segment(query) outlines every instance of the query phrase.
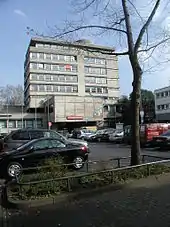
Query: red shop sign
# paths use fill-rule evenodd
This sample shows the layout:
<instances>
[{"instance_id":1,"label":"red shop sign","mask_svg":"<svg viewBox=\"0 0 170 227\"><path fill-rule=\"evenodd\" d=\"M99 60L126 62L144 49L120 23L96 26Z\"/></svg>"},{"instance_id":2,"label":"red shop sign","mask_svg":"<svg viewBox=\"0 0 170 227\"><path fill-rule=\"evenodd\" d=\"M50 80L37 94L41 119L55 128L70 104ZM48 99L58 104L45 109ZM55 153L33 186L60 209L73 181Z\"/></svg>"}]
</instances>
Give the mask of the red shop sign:
<instances>
[{"instance_id":1,"label":"red shop sign","mask_svg":"<svg viewBox=\"0 0 170 227\"><path fill-rule=\"evenodd\" d=\"M81 116L67 116L66 119L69 120L83 120L83 117Z\"/></svg>"}]
</instances>

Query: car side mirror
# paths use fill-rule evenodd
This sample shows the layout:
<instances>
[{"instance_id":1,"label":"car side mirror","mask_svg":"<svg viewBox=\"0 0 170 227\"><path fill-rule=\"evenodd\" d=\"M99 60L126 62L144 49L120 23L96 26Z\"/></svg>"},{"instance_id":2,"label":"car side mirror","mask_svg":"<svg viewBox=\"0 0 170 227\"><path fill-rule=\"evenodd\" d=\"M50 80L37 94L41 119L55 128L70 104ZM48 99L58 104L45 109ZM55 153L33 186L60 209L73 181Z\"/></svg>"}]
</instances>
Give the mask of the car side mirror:
<instances>
[{"instance_id":1,"label":"car side mirror","mask_svg":"<svg viewBox=\"0 0 170 227\"><path fill-rule=\"evenodd\" d=\"M30 152L34 151L34 147L32 145L29 149Z\"/></svg>"}]
</instances>

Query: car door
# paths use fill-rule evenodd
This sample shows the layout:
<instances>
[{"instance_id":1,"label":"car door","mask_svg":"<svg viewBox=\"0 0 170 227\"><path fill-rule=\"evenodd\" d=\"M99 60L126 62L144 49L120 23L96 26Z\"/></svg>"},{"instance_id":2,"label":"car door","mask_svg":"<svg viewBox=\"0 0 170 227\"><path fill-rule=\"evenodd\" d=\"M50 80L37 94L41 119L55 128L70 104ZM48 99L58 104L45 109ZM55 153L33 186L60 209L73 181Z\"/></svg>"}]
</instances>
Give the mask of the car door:
<instances>
[{"instance_id":1,"label":"car door","mask_svg":"<svg viewBox=\"0 0 170 227\"><path fill-rule=\"evenodd\" d=\"M53 150L53 156L56 157L60 156L61 157L64 159L67 159L68 154L68 150L69 150L67 147L66 143L63 142L63 141L56 139L51 139L52 146Z\"/></svg>"},{"instance_id":2,"label":"car door","mask_svg":"<svg viewBox=\"0 0 170 227\"><path fill-rule=\"evenodd\" d=\"M34 166L43 165L45 161L53 156L53 148L50 140L48 139L41 139L43 140L38 140L33 143L32 146L32 153L30 153L30 156L33 156L31 157L29 157L31 164L31 166Z\"/></svg>"}]
</instances>

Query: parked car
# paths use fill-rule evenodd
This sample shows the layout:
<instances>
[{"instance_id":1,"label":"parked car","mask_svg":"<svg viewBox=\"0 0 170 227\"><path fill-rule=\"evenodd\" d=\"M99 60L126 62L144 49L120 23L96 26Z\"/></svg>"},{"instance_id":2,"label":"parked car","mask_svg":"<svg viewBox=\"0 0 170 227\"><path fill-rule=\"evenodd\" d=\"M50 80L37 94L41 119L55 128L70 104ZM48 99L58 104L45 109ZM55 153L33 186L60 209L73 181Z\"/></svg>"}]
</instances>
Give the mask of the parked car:
<instances>
[{"instance_id":1,"label":"parked car","mask_svg":"<svg viewBox=\"0 0 170 227\"><path fill-rule=\"evenodd\" d=\"M167 132L170 128L170 124L166 123L150 123L148 124L144 124L140 125L140 142L142 147L147 146L152 146L153 142L153 138L158 137L163 133ZM124 127L124 142L130 144L131 144L132 137L131 136L131 126L129 125Z\"/></svg>"},{"instance_id":2,"label":"parked car","mask_svg":"<svg viewBox=\"0 0 170 227\"><path fill-rule=\"evenodd\" d=\"M93 133L95 132L88 130L83 130L79 131L82 133L78 136L78 139L85 139L90 136L95 134Z\"/></svg>"},{"instance_id":3,"label":"parked car","mask_svg":"<svg viewBox=\"0 0 170 227\"><path fill-rule=\"evenodd\" d=\"M123 142L124 134L124 132L120 130L116 130L114 133L109 136L109 141L117 143L119 143Z\"/></svg>"},{"instance_id":4,"label":"parked car","mask_svg":"<svg viewBox=\"0 0 170 227\"><path fill-rule=\"evenodd\" d=\"M154 147L165 148L169 148L170 146L170 130L168 130L168 131L158 136L152 138L154 139L151 141L151 145Z\"/></svg>"},{"instance_id":5,"label":"parked car","mask_svg":"<svg viewBox=\"0 0 170 227\"><path fill-rule=\"evenodd\" d=\"M112 128L107 128L109 129L104 129L102 132L97 135L97 140L98 142L102 142L103 141L108 142L109 140L110 135L116 131L116 129Z\"/></svg>"},{"instance_id":6,"label":"parked car","mask_svg":"<svg viewBox=\"0 0 170 227\"><path fill-rule=\"evenodd\" d=\"M3 146L4 150L16 148L27 142L31 140L45 137L46 138L50 137L53 138L59 139L65 142L69 141L73 143L78 144L84 145L88 147L88 143L85 141L74 139L68 138L70 139L68 139L62 135L57 132L52 130L42 129L21 129L13 131L9 134L3 139L1 141L1 146L3 143Z\"/></svg>"},{"instance_id":7,"label":"parked car","mask_svg":"<svg viewBox=\"0 0 170 227\"><path fill-rule=\"evenodd\" d=\"M87 160L89 151L87 147L83 145L70 143L68 141L64 141L59 139L51 138L42 138L38 139L35 139L26 143L26 144L22 145L15 149L4 152L0 154L0 174L1 178L14 177L20 174L23 168L29 168L43 165L43 161L47 160L54 157L54 158L59 156L63 158L64 162L69 163L74 163L73 165L74 169L79 169L83 167L85 161Z\"/></svg>"},{"instance_id":8,"label":"parked car","mask_svg":"<svg viewBox=\"0 0 170 227\"><path fill-rule=\"evenodd\" d=\"M87 137L85 137L85 140L89 141L94 142L98 141L98 137L100 137L100 134L103 134L105 130L97 130L95 134L94 132L94 134Z\"/></svg>"}]
</instances>

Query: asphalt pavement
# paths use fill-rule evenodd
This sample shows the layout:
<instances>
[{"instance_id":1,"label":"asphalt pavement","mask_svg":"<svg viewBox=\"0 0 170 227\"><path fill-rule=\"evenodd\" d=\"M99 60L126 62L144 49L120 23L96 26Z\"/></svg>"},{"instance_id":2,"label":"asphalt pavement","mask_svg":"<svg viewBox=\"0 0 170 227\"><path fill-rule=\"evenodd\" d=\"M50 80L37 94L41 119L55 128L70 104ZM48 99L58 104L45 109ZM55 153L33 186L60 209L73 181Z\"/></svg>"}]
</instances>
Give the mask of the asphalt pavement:
<instances>
[{"instance_id":1,"label":"asphalt pavement","mask_svg":"<svg viewBox=\"0 0 170 227\"><path fill-rule=\"evenodd\" d=\"M89 143L90 152L89 159L90 163L91 161L90 168L90 169L94 169L93 170L101 168L113 167L117 167L117 161L108 161L108 160L116 158L126 157L130 157L131 153L131 149L129 145L119 144L109 143L105 142L97 142L95 143ZM170 158L170 151L166 150L167 151L160 151L157 149L147 148L143 148L145 149L141 149L141 154L144 155L152 156L153 157L149 157L145 156L145 162L151 162L158 161L158 160ZM128 159L121 160L120 165L122 166L126 166L130 164L130 158L126 158Z\"/></svg>"}]
</instances>

